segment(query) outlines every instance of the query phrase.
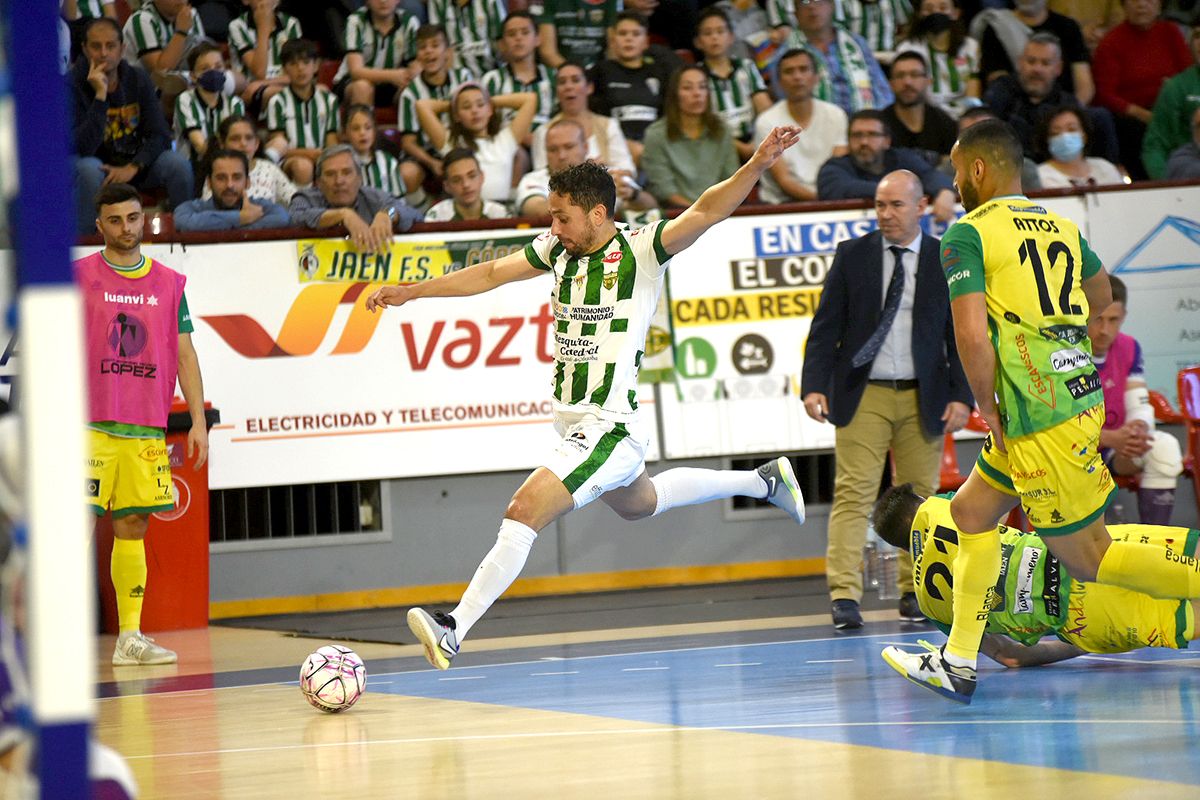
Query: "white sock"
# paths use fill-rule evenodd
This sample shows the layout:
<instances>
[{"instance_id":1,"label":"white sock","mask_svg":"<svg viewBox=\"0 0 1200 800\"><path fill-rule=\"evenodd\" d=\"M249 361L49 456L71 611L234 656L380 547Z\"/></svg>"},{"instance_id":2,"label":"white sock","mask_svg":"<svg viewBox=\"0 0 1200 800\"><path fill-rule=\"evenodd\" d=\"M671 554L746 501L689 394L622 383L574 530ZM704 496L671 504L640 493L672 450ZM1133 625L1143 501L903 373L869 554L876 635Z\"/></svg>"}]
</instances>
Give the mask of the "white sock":
<instances>
[{"instance_id":1,"label":"white sock","mask_svg":"<svg viewBox=\"0 0 1200 800\"><path fill-rule=\"evenodd\" d=\"M736 496L766 498L768 490L766 484L755 470L716 470L681 467L668 470L650 478L657 494L657 504L654 512L656 516L672 508L686 506Z\"/></svg>"},{"instance_id":2,"label":"white sock","mask_svg":"<svg viewBox=\"0 0 1200 800\"><path fill-rule=\"evenodd\" d=\"M481 563L456 608L450 612L455 621L457 637L460 643L471 628L519 575L537 535L533 529L519 522L507 518L502 521L496 543Z\"/></svg>"},{"instance_id":3,"label":"white sock","mask_svg":"<svg viewBox=\"0 0 1200 800\"><path fill-rule=\"evenodd\" d=\"M942 656L945 661L952 666L976 668L977 662L975 658L966 658L952 654L943 648Z\"/></svg>"}]
</instances>

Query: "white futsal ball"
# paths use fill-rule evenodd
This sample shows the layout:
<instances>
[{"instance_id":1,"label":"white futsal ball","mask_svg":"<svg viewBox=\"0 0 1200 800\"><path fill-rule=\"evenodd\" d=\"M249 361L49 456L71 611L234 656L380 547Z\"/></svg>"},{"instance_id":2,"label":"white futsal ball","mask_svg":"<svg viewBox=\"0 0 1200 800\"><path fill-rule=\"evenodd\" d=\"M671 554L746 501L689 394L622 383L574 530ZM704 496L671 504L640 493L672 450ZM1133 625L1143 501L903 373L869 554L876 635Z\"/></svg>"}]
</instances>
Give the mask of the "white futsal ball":
<instances>
[{"instance_id":1,"label":"white futsal ball","mask_svg":"<svg viewBox=\"0 0 1200 800\"><path fill-rule=\"evenodd\" d=\"M347 647L332 644L323 646L306 658L300 670L299 682L301 691L310 704L321 711L332 713L340 712L352 707L365 690L366 674L364 663L359 656Z\"/></svg>"}]
</instances>

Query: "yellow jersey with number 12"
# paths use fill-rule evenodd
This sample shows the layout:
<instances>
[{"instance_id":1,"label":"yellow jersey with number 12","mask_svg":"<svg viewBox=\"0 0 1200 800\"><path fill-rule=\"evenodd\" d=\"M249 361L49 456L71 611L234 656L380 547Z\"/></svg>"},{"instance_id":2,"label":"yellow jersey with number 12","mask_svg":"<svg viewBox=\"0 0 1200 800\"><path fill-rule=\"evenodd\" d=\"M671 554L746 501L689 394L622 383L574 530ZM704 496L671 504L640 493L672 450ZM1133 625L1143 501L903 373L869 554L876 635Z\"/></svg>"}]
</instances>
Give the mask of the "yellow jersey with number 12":
<instances>
[{"instance_id":1,"label":"yellow jersey with number 12","mask_svg":"<svg viewBox=\"0 0 1200 800\"><path fill-rule=\"evenodd\" d=\"M1088 305L1081 283L1101 270L1102 265L1074 223L1021 196L1005 196L983 204L951 226L942 239L941 258L952 299L971 293L985 292L989 335L997 355L996 389L1004 436L1016 437L1047 429L1103 402L1101 382L1091 359L1091 346L1087 334Z\"/></svg>"}]
</instances>

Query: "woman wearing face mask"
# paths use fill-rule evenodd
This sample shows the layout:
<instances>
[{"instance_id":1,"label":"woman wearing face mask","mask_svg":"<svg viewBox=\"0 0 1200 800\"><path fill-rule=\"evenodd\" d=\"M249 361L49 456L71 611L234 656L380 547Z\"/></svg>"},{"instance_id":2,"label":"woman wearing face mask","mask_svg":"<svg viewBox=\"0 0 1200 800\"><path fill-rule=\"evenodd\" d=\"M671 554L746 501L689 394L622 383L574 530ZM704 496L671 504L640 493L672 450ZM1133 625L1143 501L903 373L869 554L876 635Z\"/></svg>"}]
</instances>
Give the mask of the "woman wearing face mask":
<instances>
[{"instance_id":1,"label":"woman wearing face mask","mask_svg":"<svg viewBox=\"0 0 1200 800\"><path fill-rule=\"evenodd\" d=\"M232 93L232 83L219 47L209 42L202 42L191 51L188 60L194 87L184 92L176 99L174 113L174 128L180 140L179 145L182 152L189 152L194 164L202 160L207 148L207 143L225 118L245 113L243 101Z\"/></svg>"},{"instance_id":2,"label":"woman wearing face mask","mask_svg":"<svg viewBox=\"0 0 1200 800\"><path fill-rule=\"evenodd\" d=\"M925 57L930 66L931 83L929 92L931 101L956 118L965 110L980 104L981 86L978 74L980 57L979 44L968 36L962 20L959 0L922 0L908 34L896 47L897 53L907 50L916 51Z\"/></svg>"},{"instance_id":3,"label":"woman wearing face mask","mask_svg":"<svg viewBox=\"0 0 1200 800\"><path fill-rule=\"evenodd\" d=\"M1040 151L1049 153L1049 158L1037 167L1042 188L1064 188L1125 183L1125 178L1116 166L1106 159L1084 156L1090 128L1087 115L1072 107L1064 107L1045 117L1039 131L1038 140Z\"/></svg>"}]
</instances>

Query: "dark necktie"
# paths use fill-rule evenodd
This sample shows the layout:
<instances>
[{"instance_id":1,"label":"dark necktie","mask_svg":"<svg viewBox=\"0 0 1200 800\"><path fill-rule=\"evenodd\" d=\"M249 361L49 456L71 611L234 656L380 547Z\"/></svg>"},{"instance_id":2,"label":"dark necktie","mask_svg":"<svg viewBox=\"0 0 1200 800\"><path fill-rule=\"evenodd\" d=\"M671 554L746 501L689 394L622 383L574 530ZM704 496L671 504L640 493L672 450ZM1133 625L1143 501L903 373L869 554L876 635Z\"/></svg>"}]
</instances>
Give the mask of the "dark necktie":
<instances>
[{"instance_id":1,"label":"dark necktie","mask_svg":"<svg viewBox=\"0 0 1200 800\"><path fill-rule=\"evenodd\" d=\"M903 293L905 278L902 257L907 248L893 245L888 248L894 256L893 274L889 283L881 316L877 329L852 358L852 367L859 368L873 361L880 349L893 323L898 311Z\"/></svg>"}]
</instances>

